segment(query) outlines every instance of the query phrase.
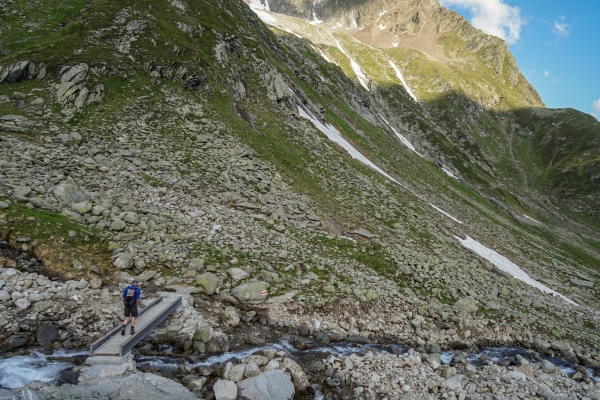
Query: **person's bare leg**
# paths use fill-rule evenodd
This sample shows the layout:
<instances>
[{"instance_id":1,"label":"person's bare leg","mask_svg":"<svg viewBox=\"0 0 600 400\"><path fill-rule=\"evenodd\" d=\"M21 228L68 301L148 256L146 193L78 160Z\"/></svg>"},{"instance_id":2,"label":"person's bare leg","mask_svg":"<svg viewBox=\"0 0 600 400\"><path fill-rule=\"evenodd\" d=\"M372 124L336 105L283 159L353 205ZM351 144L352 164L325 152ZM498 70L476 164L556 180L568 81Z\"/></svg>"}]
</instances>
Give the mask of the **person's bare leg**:
<instances>
[{"instance_id":1,"label":"person's bare leg","mask_svg":"<svg viewBox=\"0 0 600 400\"><path fill-rule=\"evenodd\" d=\"M131 317L131 327L133 328L135 324L136 317Z\"/></svg>"},{"instance_id":2,"label":"person's bare leg","mask_svg":"<svg viewBox=\"0 0 600 400\"><path fill-rule=\"evenodd\" d=\"M123 325L126 326L128 324L129 318L130 317L125 317L124 320ZM132 318L132 321L136 320L134 319L136 318Z\"/></svg>"}]
</instances>

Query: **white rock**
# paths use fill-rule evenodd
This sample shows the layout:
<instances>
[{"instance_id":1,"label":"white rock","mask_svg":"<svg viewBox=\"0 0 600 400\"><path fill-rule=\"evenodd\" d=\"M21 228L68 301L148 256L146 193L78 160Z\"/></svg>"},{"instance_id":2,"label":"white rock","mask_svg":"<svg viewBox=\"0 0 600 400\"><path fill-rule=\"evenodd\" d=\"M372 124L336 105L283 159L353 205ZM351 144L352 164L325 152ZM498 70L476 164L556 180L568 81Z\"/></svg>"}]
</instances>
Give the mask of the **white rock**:
<instances>
[{"instance_id":1,"label":"white rock","mask_svg":"<svg viewBox=\"0 0 600 400\"><path fill-rule=\"evenodd\" d=\"M213 390L215 395L215 400L236 400L237 396L237 386L233 381L218 379L213 386Z\"/></svg>"}]
</instances>

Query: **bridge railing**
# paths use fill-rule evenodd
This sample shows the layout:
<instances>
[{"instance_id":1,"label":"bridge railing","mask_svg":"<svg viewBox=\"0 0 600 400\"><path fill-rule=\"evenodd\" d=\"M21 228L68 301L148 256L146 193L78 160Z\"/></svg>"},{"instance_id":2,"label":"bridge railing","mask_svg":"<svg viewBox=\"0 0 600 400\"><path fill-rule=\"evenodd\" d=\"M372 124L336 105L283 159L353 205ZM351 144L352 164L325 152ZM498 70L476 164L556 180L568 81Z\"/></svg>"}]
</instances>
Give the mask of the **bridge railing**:
<instances>
[{"instance_id":1,"label":"bridge railing","mask_svg":"<svg viewBox=\"0 0 600 400\"><path fill-rule=\"evenodd\" d=\"M175 301L156 316L154 317L152 321L141 329L136 335L132 336L128 339L123 342L120 347L120 355L122 356L127 353L136 345L148 334L160 324L168 316L179 307L182 303L182 297L178 297L176 301Z\"/></svg>"},{"instance_id":2,"label":"bridge railing","mask_svg":"<svg viewBox=\"0 0 600 400\"><path fill-rule=\"evenodd\" d=\"M118 325L90 345L90 357L94 355L94 351L100 347L106 342L113 336L117 334L121 329L123 325ZM152 307L161 302L163 299L162 297L158 297L158 298L149 303L149 304L138 312L138 317L148 310Z\"/></svg>"}]
</instances>

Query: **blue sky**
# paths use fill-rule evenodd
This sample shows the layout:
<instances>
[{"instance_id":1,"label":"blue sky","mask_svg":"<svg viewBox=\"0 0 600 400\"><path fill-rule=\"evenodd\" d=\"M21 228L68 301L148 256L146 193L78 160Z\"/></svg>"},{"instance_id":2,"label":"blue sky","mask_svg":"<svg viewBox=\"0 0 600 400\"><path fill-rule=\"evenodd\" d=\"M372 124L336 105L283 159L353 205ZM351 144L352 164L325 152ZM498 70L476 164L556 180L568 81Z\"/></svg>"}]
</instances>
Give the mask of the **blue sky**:
<instances>
[{"instance_id":1,"label":"blue sky","mask_svg":"<svg viewBox=\"0 0 600 400\"><path fill-rule=\"evenodd\" d=\"M571 107L593 115L600 119L600 0L578 0L574 1L554 0L439 0L442 5L459 13L468 19L478 28L488 33L504 38L508 43L521 71L539 93L546 106L553 108Z\"/></svg>"}]
</instances>

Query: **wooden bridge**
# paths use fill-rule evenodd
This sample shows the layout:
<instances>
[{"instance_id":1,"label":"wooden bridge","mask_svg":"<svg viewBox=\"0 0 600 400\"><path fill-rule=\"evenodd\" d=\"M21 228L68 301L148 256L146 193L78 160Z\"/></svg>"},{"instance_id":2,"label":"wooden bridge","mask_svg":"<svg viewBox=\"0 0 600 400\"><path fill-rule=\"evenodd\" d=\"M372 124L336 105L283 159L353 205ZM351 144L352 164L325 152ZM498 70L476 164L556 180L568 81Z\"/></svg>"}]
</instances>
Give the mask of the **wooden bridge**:
<instances>
[{"instance_id":1,"label":"wooden bridge","mask_svg":"<svg viewBox=\"0 0 600 400\"><path fill-rule=\"evenodd\" d=\"M182 296L167 298L160 297L154 300L145 307L139 311L138 316L135 323L136 333L131 336L128 331L124 336L120 334L122 328L122 324L116 327L90 345L90 357L96 356L123 357L136 345L163 321L168 316L182 304Z\"/></svg>"}]
</instances>

